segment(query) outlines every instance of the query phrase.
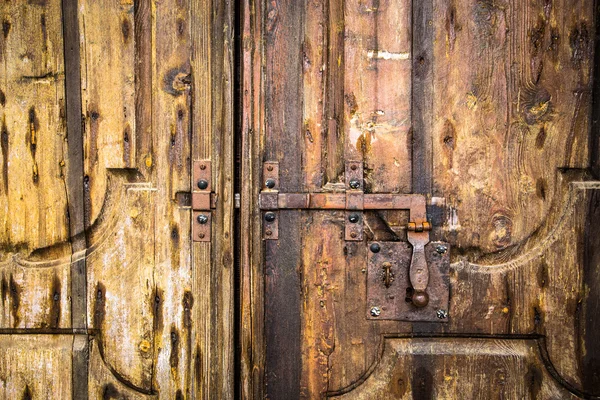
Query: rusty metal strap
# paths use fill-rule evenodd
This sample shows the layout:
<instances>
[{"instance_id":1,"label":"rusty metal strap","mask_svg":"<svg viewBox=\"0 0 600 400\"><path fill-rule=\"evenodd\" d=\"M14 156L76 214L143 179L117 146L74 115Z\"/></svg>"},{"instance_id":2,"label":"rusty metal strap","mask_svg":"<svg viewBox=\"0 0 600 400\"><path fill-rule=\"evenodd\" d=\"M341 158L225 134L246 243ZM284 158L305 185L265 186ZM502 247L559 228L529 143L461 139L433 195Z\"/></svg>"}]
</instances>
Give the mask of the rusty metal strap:
<instances>
[{"instance_id":1,"label":"rusty metal strap","mask_svg":"<svg viewBox=\"0 0 600 400\"><path fill-rule=\"evenodd\" d=\"M426 200L425 196L418 194L365 194L359 191L347 191L343 193L280 193L276 191L262 191L260 194L259 205L262 210L291 209L358 210L411 210L411 216L417 220L421 220L426 221Z\"/></svg>"}]
</instances>

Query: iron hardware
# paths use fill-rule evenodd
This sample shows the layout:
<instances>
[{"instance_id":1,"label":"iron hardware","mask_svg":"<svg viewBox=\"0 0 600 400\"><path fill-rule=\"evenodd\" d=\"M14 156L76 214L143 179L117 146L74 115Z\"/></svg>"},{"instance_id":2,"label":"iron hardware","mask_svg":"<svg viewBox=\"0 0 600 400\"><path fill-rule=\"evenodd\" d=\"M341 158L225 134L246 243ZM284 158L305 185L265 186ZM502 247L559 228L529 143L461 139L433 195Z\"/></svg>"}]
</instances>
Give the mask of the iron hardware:
<instances>
[{"instance_id":1,"label":"iron hardware","mask_svg":"<svg viewBox=\"0 0 600 400\"><path fill-rule=\"evenodd\" d=\"M263 238L269 240L278 239L278 226L276 214L283 209L346 210L345 241L363 241L362 213L366 210L409 210L409 222L406 227L410 253L406 277L408 281L410 292L409 301L412 309L419 308L430 310L432 306L430 299L430 257L424 252L430 243L431 224L427 218L427 198L420 194L410 194L382 193L372 194L363 192L363 163L359 161L348 161L346 165L345 183L346 187L345 192L283 193L277 190L279 182L279 167L277 162L265 162L263 168L263 189L260 193L259 202L260 209L265 211ZM385 289L393 289L397 268L387 261L382 270L380 264L377 274L383 272L383 277L375 281L382 282ZM442 258L446 259L448 246L444 244L437 244L433 251ZM435 305L437 310L447 306L440 295L436 293ZM374 257L381 249L381 244L372 243L370 257ZM404 312L399 312L399 318L405 318ZM418 313L425 321L429 318ZM384 314L385 308L377 306ZM443 291L443 287L434 289Z\"/></svg>"},{"instance_id":2,"label":"iron hardware","mask_svg":"<svg viewBox=\"0 0 600 400\"><path fill-rule=\"evenodd\" d=\"M215 208L216 196L212 193L211 176L211 162L208 160L194 161L192 175L194 184L193 187L191 203L193 212L192 219L192 229L193 241L198 242L208 242L211 238L211 223L212 215L211 210Z\"/></svg>"}]
</instances>

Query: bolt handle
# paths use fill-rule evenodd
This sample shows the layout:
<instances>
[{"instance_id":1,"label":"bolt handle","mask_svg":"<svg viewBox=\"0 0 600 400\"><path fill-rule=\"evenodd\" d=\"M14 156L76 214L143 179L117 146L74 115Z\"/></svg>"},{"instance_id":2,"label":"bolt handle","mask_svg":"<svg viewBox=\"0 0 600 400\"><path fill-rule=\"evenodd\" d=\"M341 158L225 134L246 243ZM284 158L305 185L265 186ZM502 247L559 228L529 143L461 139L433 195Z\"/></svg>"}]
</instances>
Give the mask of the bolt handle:
<instances>
[{"instance_id":1,"label":"bolt handle","mask_svg":"<svg viewBox=\"0 0 600 400\"><path fill-rule=\"evenodd\" d=\"M414 291L412 298L413 304L417 307L425 307L428 303L429 300L426 291L429 280L429 270L428 268L423 245L417 242L413 244L413 249L409 273L410 281Z\"/></svg>"}]
</instances>

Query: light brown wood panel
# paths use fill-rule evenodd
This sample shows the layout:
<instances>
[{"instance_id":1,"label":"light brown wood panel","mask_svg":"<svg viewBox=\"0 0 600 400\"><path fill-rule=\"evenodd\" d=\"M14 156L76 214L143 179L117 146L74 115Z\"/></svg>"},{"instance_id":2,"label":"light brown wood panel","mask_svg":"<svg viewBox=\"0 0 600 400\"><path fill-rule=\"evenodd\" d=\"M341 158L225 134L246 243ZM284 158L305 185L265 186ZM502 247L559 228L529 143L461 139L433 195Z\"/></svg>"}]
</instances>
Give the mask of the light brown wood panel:
<instances>
[{"instance_id":1,"label":"light brown wood panel","mask_svg":"<svg viewBox=\"0 0 600 400\"><path fill-rule=\"evenodd\" d=\"M71 398L71 387L72 353L73 335L0 335L0 397L7 399L64 399Z\"/></svg>"},{"instance_id":2,"label":"light brown wood panel","mask_svg":"<svg viewBox=\"0 0 600 400\"><path fill-rule=\"evenodd\" d=\"M591 100L592 33L594 29L592 2L588 0L574 1L508 1L500 3L484 1L436 1L434 14L435 28L433 78L434 149L435 194L445 197L452 208L448 227L448 238L471 260L487 255L491 263L511 258L548 218L550 209L561 197L557 168L585 168L589 165L588 149L589 115Z\"/></svg>"},{"instance_id":3,"label":"light brown wood panel","mask_svg":"<svg viewBox=\"0 0 600 400\"><path fill-rule=\"evenodd\" d=\"M28 2L24 1L4 2L0 5L0 17L2 28L0 39L0 129L1 171L0 176L0 259L6 259L12 252L27 256L34 251L60 245L68 239L67 200L65 189L65 143L66 139L65 114L64 66L61 15L61 2L56 1ZM59 256L67 255L70 248L56 248Z\"/></svg>"},{"instance_id":4,"label":"light brown wood panel","mask_svg":"<svg viewBox=\"0 0 600 400\"><path fill-rule=\"evenodd\" d=\"M129 168L136 167L136 146L135 69L135 44L136 40L133 1L94 1L80 0L79 5L79 17L81 44L81 82L82 104L84 119L84 172L86 176L86 188L87 226L93 223L100 214L107 187L108 168Z\"/></svg>"},{"instance_id":5,"label":"light brown wood panel","mask_svg":"<svg viewBox=\"0 0 600 400\"><path fill-rule=\"evenodd\" d=\"M541 357L536 340L502 340L498 339L450 338L413 339L405 338L383 338L381 359L378 364L364 376L362 381L345 394L332 398L371 399L399 399L432 398L455 399L455 398L486 399L506 398L513 399L573 399L577 398L553 380L552 376L541 366Z\"/></svg>"}]
</instances>

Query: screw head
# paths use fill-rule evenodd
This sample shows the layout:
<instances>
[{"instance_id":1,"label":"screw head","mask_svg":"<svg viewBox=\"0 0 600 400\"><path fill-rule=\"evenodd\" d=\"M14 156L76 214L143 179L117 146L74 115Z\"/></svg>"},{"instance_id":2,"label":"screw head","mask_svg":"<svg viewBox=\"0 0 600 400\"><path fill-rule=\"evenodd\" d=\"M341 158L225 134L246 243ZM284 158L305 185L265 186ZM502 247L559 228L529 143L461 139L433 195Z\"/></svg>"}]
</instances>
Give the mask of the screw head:
<instances>
[{"instance_id":1,"label":"screw head","mask_svg":"<svg viewBox=\"0 0 600 400\"><path fill-rule=\"evenodd\" d=\"M208 188L208 182L205 180L202 179L197 182L198 189L204 190Z\"/></svg>"},{"instance_id":2,"label":"screw head","mask_svg":"<svg viewBox=\"0 0 600 400\"><path fill-rule=\"evenodd\" d=\"M273 171L273 166L272 165L268 165L267 168L268 171Z\"/></svg>"},{"instance_id":3,"label":"screw head","mask_svg":"<svg viewBox=\"0 0 600 400\"><path fill-rule=\"evenodd\" d=\"M437 318L441 319L445 319L448 318L448 312L446 310L440 309L436 311Z\"/></svg>"},{"instance_id":4,"label":"screw head","mask_svg":"<svg viewBox=\"0 0 600 400\"><path fill-rule=\"evenodd\" d=\"M274 179L273 179L270 178L265 181L265 186L270 189L274 188L276 183Z\"/></svg>"},{"instance_id":5,"label":"screw head","mask_svg":"<svg viewBox=\"0 0 600 400\"><path fill-rule=\"evenodd\" d=\"M370 246L370 248L371 252L376 253L378 253L381 249L380 245L377 243L372 243Z\"/></svg>"},{"instance_id":6,"label":"screw head","mask_svg":"<svg viewBox=\"0 0 600 400\"><path fill-rule=\"evenodd\" d=\"M353 170L353 171L357 170L357 166L358 165L355 164L351 165L351 170Z\"/></svg>"},{"instance_id":7,"label":"screw head","mask_svg":"<svg viewBox=\"0 0 600 400\"><path fill-rule=\"evenodd\" d=\"M370 311L371 316L377 317L380 316L381 312L381 309L379 307L375 306L371 308Z\"/></svg>"},{"instance_id":8,"label":"screw head","mask_svg":"<svg viewBox=\"0 0 600 400\"><path fill-rule=\"evenodd\" d=\"M203 233L199 233L198 236L201 240L202 239L205 237L205 234Z\"/></svg>"},{"instance_id":9,"label":"screw head","mask_svg":"<svg viewBox=\"0 0 600 400\"><path fill-rule=\"evenodd\" d=\"M355 189L361 188L360 187L360 183L358 179L351 179L349 183L350 188Z\"/></svg>"},{"instance_id":10,"label":"screw head","mask_svg":"<svg viewBox=\"0 0 600 400\"><path fill-rule=\"evenodd\" d=\"M348 218L349 222L354 223L355 223L359 222L360 218L361 217L358 214L354 213L351 214L350 214Z\"/></svg>"},{"instance_id":11,"label":"screw head","mask_svg":"<svg viewBox=\"0 0 600 400\"><path fill-rule=\"evenodd\" d=\"M202 170L205 170L206 169L206 165L202 164L201 164L199 168Z\"/></svg>"},{"instance_id":12,"label":"screw head","mask_svg":"<svg viewBox=\"0 0 600 400\"><path fill-rule=\"evenodd\" d=\"M203 214L201 214L197 216L197 220L199 224L206 224L208 221L208 216Z\"/></svg>"},{"instance_id":13,"label":"screw head","mask_svg":"<svg viewBox=\"0 0 600 400\"><path fill-rule=\"evenodd\" d=\"M270 236L272 235L272 231L270 230L266 230L265 233L266 236Z\"/></svg>"},{"instance_id":14,"label":"screw head","mask_svg":"<svg viewBox=\"0 0 600 400\"><path fill-rule=\"evenodd\" d=\"M444 245L437 245L436 248L436 252L440 254L442 254L446 253L447 249L448 248Z\"/></svg>"},{"instance_id":15,"label":"screw head","mask_svg":"<svg viewBox=\"0 0 600 400\"><path fill-rule=\"evenodd\" d=\"M271 212L267 212L264 217L265 221L270 223L275 221L276 217L275 213Z\"/></svg>"},{"instance_id":16,"label":"screw head","mask_svg":"<svg viewBox=\"0 0 600 400\"><path fill-rule=\"evenodd\" d=\"M351 232L350 235L350 237L355 238L357 237L357 233L355 232Z\"/></svg>"}]
</instances>

